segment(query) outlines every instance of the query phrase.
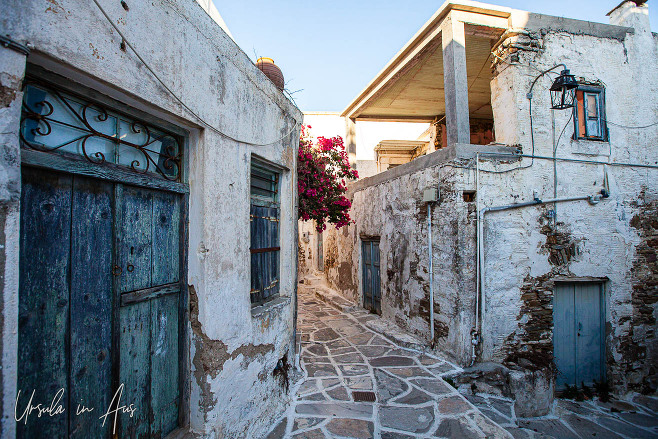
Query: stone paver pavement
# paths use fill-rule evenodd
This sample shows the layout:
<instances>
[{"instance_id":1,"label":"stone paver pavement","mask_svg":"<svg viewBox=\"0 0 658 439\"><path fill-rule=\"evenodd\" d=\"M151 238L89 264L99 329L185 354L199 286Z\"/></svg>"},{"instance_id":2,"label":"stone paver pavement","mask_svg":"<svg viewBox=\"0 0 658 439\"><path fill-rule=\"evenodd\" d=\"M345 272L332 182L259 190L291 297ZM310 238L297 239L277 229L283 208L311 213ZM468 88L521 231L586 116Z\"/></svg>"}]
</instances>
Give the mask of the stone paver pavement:
<instances>
[{"instance_id":1,"label":"stone paver pavement","mask_svg":"<svg viewBox=\"0 0 658 439\"><path fill-rule=\"evenodd\" d=\"M425 437L468 438L511 438L510 434L493 422L441 378L445 374L455 373L459 368L443 360L416 350L401 347L368 328L365 323L373 318L365 310L353 309L339 311L318 300L311 289L300 285L299 295L298 331L301 336L301 365L306 376L293 390L296 395L287 415L270 433L269 438L365 438L400 439ZM372 392L375 402L356 401L355 392Z\"/></svg>"},{"instance_id":2,"label":"stone paver pavement","mask_svg":"<svg viewBox=\"0 0 658 439\"><path fill-rule=\"evenodd\" d=\"M649 396L636 395L629 401L612 400L606 403L597 400L579 401L556 399L553 414L539 418L515 418L513 401L502 397L493 395L478 394L465 396L488 417L506 429L517 439L583 439L592 438L605 439L658 438L658 398Z\"/></svg>"}]
</instances>

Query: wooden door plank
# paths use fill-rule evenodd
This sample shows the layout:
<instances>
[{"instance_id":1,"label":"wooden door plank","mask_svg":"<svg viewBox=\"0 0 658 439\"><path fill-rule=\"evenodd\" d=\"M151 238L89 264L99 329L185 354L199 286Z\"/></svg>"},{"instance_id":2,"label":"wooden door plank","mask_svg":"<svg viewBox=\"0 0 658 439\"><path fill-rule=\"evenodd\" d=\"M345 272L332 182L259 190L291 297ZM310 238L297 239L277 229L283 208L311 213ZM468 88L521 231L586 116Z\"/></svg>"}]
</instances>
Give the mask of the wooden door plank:
<instances>
[{"instance_id":1,"label":"wooden door plank","mask_svg":"<svg viewBox=\"0 0 658 439\"><path fill-rule=\"evenodd\" d=\"M380 257L379 242L373 240L372 245L372 254L373 276L373 306L376 313L381 314L381 298L380 261Z\"/></svg>"},{"instance_id":2,"label":"wooden door plank","mask_svg":"<svg viewBox=\"0 0 658 439\"><path fill-rule=\"evenodd\" d=\"M67 389L68 354L67 350L68 340L67 329L69 309L69 289L71 202L72 177L64 174L44 172L29 168L23 168L22 173L20 256L18 363L18 389L21 393L16 409L19 419L34 391L33 405L40 404L49 405L60 389ZM58 415L37 417L34 413L17 424L17 437L59 437L67 432L68 394L64 394L59 403L65 411Z\"/></svg>"},{"instance_id":3,"label":"wooden door plank","mask_svg":"<svg viewBox=\"0 0 658 439\"><path fill-rule=\"evenodd\" d=\"M364 242L364 262L365 266L364 281L364 301L367 309L372 310L374 305L373 299L372 282L372 249L371 242L367 241L369 242Z\"/></svg>"},{"instance_id":4,"label":"wooden door plank","mask_svg":"<svg viewBox=\"0 0 658 439\"><path fill-rule=\"evenodd\" d=\"M121 306L152 299L167 295L179 293L181 289L181 285L178 281L177 283L167 284L141 290L137 290L129 293L121 294Z\"/></svg>"},{"instance_id":5,"label":"wooden door plank","mask_svg":"<svg viewBox=\"0 0 658 439\"><path fill-rule=\"evenodd\" d=\"M556 387L560 390L564 388L567 384L572 385L576 384L575 355L574 294L574 284L557 284L553 301L553 325L554 361L558 371L556 378Z\"/></svg>"},{"instance_id":6,"label":"wooden door plank","mask_svg":"<svg viewBox=\"0 0 658 439\"><path fill-rule=\"evenodd\" d=\"M152 250L152 287L179 281L180 221L180 195L158 191L153 193Z\"/></svg>"},{"instance_id":7,"label":"wooden door plank","mask_svg":"<svg viewBox=\"0 0 658 439\"><path fill-rule=\"evenodd\" d=\"M121 293L152 287L152 244L153 195L152 191L125 185L120 185L121 189L118 193L117 206L116 243L117 263L121 271L119 278L119 288Z\"/></svg>"},{"instance_id":8,"label":"wooden door plank","mask_svg":"<svg viewBox=\"0 0 658 439\"><path fill-rule=\"evenodd\" d=\"M151 402L153 417L151 428L151 438L159 438L164 437L178 426L179 403L178 364L179 355L178 318L179 313L178 304L178 295L170 295L151 300Z\"/></svg>"},{"instance_id":9,"label":"wooden door plank","mask_svg":"<svg viewBox=\"0 0 658 439\"><path fill-rule=\"evenodd\" d=\"M149 398L151 387L149 374L150 368L150 340L151 328L150 301L145 301L120 308L120 381L124 386L122 402L126 405L133 404L136 409L132 418L125 414L121 414L121 433L118 437L136 439L150 436L149 422L150 413Z\"/></svg>"},{"instance_id":10,"label":"wooden door plank","mask_svg":"<svg viewBox=\"0 0 658 439\"><path fill-rule=\"evenodd\" d=\"M71 337L70 398L71 408L69 412L70 438L106 438L110 423L106 422L104 428L99 421L100 413L107 409L111 399L110 388L112 381L111 369L112 305L112 243L113 233L112 202L114 189L111 183L74 176L72 203L71 252L71 299L70 311L71 319L70 330ZM78 414L78 404L95 410Z\"/></svg>"},{"instance_id":11,"label":"wooden door plank","mask_svg":"<svg viewBox=\"0 0 658 439\"><path fill-rule=\"evenodd\" d=\"M576 367L577 385L585 384L591 386L594 380L601 382L602 376L602 341L601 314L601 289L600 284L592 283L580 283L575 285L575 302L576 336Z\"/></svg>"}]
</instances>

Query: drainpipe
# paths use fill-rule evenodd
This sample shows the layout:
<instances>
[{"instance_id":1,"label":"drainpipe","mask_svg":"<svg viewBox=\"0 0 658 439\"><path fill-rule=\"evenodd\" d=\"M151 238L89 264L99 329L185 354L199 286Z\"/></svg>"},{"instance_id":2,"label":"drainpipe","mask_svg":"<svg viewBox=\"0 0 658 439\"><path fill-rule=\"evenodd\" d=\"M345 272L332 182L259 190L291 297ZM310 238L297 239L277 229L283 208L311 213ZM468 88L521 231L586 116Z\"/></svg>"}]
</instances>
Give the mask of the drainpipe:
<instances>
[{"instance_id":1,"label":"drainpipe","mask_svg":"<svg viewBox=\"0 0 658 439\"><path fill-rule=\"evenodd\" d=\"M430 335L430 345L433 350L435 346L434 303L434 293L433 282L434 278L433 273L433 255L432 232L432 211L431 206L439 200L439 189L435 187L431 187L423 191L423 202L427 203L427 218L428 232L429 276L429 291L430 295L429 300Z\"/></svg>"},{"instance_id":2,"label":"drainpipe","mask_svg":"<svg viewBox=\"0 0 658 439\"><path fill-rule=\"evenodd\" d=\"M481 318L480 332L484 332L486 319L485 294L484 282L485 280L485 260L483 236L483 224L486 213L502 211L537 205L585 200L593 205L598 204L601 200L609 197L609 192L604 188L599 194L570 197L555 198L543 200L535 196L533 201L514 204L482 208L478 210L478 224L477 233L478 255L479 291L482 295L481 302L480 318ZM479 166L476 170L476 181L478 181L478 177Z\"/></svg>"},{"instance_id":3,"label":"drainpipe","mask_svg":"<svg viewBox=\"0 0 658 439\"><path fill-rule=\"evenodd\" d=\"M427 202L428 235L429 263L429 287L430 297L429 301L430 315L430 344L432 349L434 349L435 343L435 335L434 312L434 302L433 279L433 257L432 234L431 202Z\"/></svg>"},{"instance_id":4,"label":"drainpipe","mask_svg":"<svg viewBox=\"0 0 658 439\"><path fill-rule=\"evenodd\" d=\"M480 223L481 223L479 215L480 209L479 171L479 151L476 155L476 173L475 177L476 183L476 247L476 289L475 320L475 324L474 328L471 332L471 340L472 350L470 367L472 367L476 359L476 348L479 343L480 313L480 303L479 299L480 293L480 245L481 241L480 234Z\"/></svg>"}]
</instances>

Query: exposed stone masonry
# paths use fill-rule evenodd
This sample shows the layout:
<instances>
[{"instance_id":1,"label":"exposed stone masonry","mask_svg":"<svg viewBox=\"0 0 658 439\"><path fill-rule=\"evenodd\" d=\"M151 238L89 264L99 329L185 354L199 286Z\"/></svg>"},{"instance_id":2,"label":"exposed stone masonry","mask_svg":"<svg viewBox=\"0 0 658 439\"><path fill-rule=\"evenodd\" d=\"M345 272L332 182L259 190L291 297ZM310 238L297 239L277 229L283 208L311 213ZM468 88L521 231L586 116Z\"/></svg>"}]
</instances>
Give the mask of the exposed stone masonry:
<instances>
[{"instance_id":1,"label":"exposed stone masonry","mask_svg":"<svg viewBox=\"0 0 658 439\"><path fill-rule=\"evenodd\" d=\"M636 204L639 211L630 221L630 226L637 230L642 240L636 248L636 254L631 274L633 281L631 298L632 314L630 318L628 334L622 340L620 348L623 354L624 372L629 378L628 389L645 393L654 393L658 388L658 343L655 332L658 309L658 199L649 197L644 190ZM647 371L641 370L648 367Z\"/></svg>"}]
</instances>

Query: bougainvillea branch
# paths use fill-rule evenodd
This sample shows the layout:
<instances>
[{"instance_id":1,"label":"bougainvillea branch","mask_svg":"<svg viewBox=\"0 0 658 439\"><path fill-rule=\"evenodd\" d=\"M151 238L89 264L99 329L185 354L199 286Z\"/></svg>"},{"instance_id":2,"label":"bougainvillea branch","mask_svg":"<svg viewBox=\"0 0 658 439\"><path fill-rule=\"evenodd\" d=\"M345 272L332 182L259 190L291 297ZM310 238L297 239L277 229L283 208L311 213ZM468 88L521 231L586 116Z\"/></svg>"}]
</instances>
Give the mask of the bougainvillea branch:
<instances>
[{"instance_id":1,"label":"bougainvillea branch","mask_svg":"<svg viewBox=\"0 0 658 439\"><path fill-rule=\"evenodd\" d=\"M348 212L352 203L344 196L347 190L347 181L358 178L358 172L351 168L342 138L338 136L330 138L319 137L315 143L309 132L310 126L302 126L298 154L298 178L299 218L305 221L312 220L316 222L316 229L320 232L326 229L326 223L332 224L339 228L352 222Z\"/></svg>"}]
</instances>

